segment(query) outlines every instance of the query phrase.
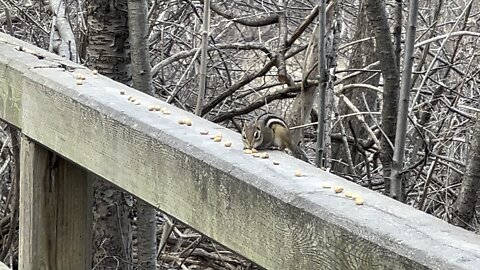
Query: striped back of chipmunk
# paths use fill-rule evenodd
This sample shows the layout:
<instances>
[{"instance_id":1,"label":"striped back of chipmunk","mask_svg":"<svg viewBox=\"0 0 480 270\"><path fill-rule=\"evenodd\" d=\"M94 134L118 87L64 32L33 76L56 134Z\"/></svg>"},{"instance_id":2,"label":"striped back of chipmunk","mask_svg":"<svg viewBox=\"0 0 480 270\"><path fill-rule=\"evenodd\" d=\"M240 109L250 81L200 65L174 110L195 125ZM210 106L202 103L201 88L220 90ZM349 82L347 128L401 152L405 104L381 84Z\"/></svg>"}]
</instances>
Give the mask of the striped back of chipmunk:
<instances>
[{"instance_id":1,"label":"striped back of chipmunk","mask_svg":"<svg viewBox=\"0 0 480 270\"><path fill-rule=\"evenodd\" d=\"M286 128L287 130L288 128L288 127L285 121L281 118L273 114L269 113L264 113L257 118L257 121L262 121L264 122L266 127L271 128L275 125L277 124Z\"/></svg>"}]
</instances>

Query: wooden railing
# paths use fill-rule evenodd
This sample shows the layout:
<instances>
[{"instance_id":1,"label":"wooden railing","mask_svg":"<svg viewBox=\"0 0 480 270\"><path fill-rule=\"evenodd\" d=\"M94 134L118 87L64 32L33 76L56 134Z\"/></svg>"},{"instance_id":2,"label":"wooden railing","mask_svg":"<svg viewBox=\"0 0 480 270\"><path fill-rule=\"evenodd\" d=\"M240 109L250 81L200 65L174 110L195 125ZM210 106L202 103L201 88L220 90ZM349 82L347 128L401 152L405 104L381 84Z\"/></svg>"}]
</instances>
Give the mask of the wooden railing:
<instances>
[{"instance_id":1,"label":"wooden railing","mask_svg":"<svg viewBox=\"0 0 480 270\"><path fill-rule=\"evenodd\" d=\"M0 118L22 131L20 195L20 269L89 269L91 265L91 207L92 189L87 171L93 172L267 269L480 269L480 238L474 234L452 226L431 216L276 151L270 152L270 159L259 159L243 154L240 135L99 75L95 75L89 70L5 35L0 35ZM366 203L358 205L344 195L347 190L362 196ZM170 114L148 110L153 104L169 110ZM178 120L186 118L192 119L192 126L179 125ZM326 185L343 187L345 192L336 194ZM209 137L220 133L224 142L215 143ZM78 72L86 77L80 86L75 78ZM140 104L126 100L133 95ZM231 147L224 147L225 140L233 143ZM302 177L295 176L296 170L301 170ZM203 130L208 130L210 135L200 135Z\"/></svg>"},{"instance_id":2,"label":"wooden railing","mask_svg":"<svg viewBox=\"0 0 480 270\"><path fill-rule=\"evenodd\" d=\"M8 270L11 268L9 268L4 264L0 262L0 270Z\"/></svg>"}]
</instances>

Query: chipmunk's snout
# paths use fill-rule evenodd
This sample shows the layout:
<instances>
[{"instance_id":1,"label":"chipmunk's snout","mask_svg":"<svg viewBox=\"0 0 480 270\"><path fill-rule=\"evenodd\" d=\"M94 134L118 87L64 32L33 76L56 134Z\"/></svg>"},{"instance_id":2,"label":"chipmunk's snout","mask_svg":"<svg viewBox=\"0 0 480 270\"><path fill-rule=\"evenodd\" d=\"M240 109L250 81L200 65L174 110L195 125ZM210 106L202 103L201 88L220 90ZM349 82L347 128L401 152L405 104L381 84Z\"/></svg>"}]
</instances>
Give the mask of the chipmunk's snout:
<instances>
[{"instance_id":1,"label":"chipmunk's snout","mask_svg":"<svg viewBox=\"0 0 480 270\"><path fill-rule=\"evenodd\" d=\"M246 138L245 136L243 139L243 145L244 147L242 148L247 149L252 149L252 145L250 144Z\"/></svg>"}]
</instances>

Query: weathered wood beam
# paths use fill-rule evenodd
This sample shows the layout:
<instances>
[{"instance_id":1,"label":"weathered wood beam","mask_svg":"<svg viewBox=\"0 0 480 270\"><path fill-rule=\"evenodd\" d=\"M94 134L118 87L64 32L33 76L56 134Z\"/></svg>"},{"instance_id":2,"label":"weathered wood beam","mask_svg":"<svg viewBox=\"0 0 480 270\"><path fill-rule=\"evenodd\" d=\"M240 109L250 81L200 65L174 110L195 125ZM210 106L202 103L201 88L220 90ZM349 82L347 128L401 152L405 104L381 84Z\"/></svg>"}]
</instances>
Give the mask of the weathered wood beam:
<instances>
[{"instance_id":1,"label":"weathered wood beam","mask_svg":"<svg viewBox=\"0 0 480 270\"><path fill-rule=\"evenodd\" d=\"M10 268L1 262L0 263L0 270L12 270Z\"/></svg>"},{"instance_id":2,"label":"weathered wood beam","mask_svg":"<svg viewBox=\"0 0 480 270\"><path fill-rule=\"evenodd\" d=\"M261 160L243 154L240 136L236 133L168 105L102 76L94 76L85 68L60 60L55 56L0 34L0 117L22 129L25 135L83 167L97 174L268 269L477 269L480 264L480 238L474 234L455 227L433 217L278 152L270 152L271 159ZM350 200L321 186L325 181L363 196L366 202L364 206L357 206ZM83 85L75 85L74 73L51 67L61 63L70 65L87 77ZM198 133L206 129L212 134L223 133L223 141L232 141L234 146L227 148ZM172 112L170 116L148 111L147 105L158 104ZM45 57L40 59L32 54L13 50L20 44ZM194 124L190 127L177 124L178 119L190 117ZM126 99L132 94L142 103L136 106ZM305 176L295 178L294 171L300 168ZM278 161L281 165L273 166L272 160ZM120 90L125 91L125 95L119 95Z\"/></svg>"},{"instance_id":3,"label":"weathered wood beam","mask_svg":"<svg viewBox=\"0 0 480 270\"><path fill-rule=\"evenodd\" d=\"M82 270L91 269L92 220L91 215L92 190L87 177L87 172L82 168L64 159L40 145L23 136L21 146L20 208L20 235L19 262L21 270L50 269L63 269Z\"/></svg>"}]
</instances>

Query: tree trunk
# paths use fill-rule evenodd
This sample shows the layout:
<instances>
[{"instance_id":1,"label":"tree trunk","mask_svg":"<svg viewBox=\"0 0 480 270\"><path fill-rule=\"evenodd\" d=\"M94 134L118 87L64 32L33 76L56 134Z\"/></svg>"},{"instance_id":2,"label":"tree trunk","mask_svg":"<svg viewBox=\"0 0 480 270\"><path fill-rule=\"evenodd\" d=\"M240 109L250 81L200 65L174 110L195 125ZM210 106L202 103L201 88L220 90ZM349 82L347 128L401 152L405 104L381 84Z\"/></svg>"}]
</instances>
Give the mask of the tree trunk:
<instances>
[{"instance_id":1,"label":"tree trunk","mask_svg":"<svg viewBox=\"0 0 480 270\"><path fill-rule=\"evenodd\" d=\"M366 40L353 46L352 58L348 64L348 68L354 70L362 69L378 60L374 50L375 48L373 40ZM363 99L364 96L371 110L375 110L379 109L374 105L377 103L378 95L374 90L363 88L357 88L346 92L345 95L361 112L367 111L365 103ZM368 22L366 15L366 7L362 0L356 22L356 31L353 40L361 40L373 36L373 31L372 27ZM345 81L344 85L362 83L378 86L380 76L374 76L369 72L365 72ZM350 117L346 120L350 120L353 127L359 140L367 140L369 136L367 131L359 120L355 117ZM334 143L332 146L332 155L335 159L343 161L347 163L346 151L342 143ZM352 160L354 165L363 160L361 153L353 146L349 151L352 155ZM339 102L338 108L340 115L352 113L351 109L343 102ZM347 171L342 163L332 163L332 170L341 173ZM369 117L365 117L368 124L372 125L374 121ZM341 132L338 125L334 132L337 133ZM351 136L351 133L347 127L346 133ZM343 126L348 126L345 122Z\"/></svg>"},{"instance_id":2,"label":"tree trunk","mask_svg":"<svg viewBox=\"0 0 480 270\"><path fill-rule=\"evenodd\" d=\"M154 95L154 91L151 74L150 55L147 40L148 42L148 21L147 17L148 9L148 4L147 0L128 0L129 35L131 60L132 66L132 72L133 86L134 88L152 96Z\"/></svg>"},{"instance_id":3,"label":"tree trunk","mask_svg":"<svg viewBox=\"0 0 480 270\"><path fill-rule=\"evenodd\" d=\"M87 64L91 69L96 69L102 74L127 85L130 81L130 68L128 52L128 44L127 5L126 0L98 0L88 2L87 15L88 33ZM95 179L93 184L95 192L94 197L94 212L93 216L94 226L93 236L94 244L93 265L98 269L132 269L132 237L130 220L128 216L131 207L127 205L127 197L113 185L97 177L92 175Z\"/></svg>"},{"instance_id":4,"label":"tree trunk","mask_svg":"<svg viewBox=\"0 0 480 270\"><path fill-rule=\"evenodd\" d=\"M207 62L208 44L208 40L210 28L210 0L204 0L204 11L202 28L201 37L202 35L201 48L200 73L199 88L196 106L195 111L195 115L202 116L203 105L206 92L207 76Z\"/></svg>"},{"instance_id":5,"label":"tree trunk","mask_svg":"<svg viewBox=\"0 0 480 270\"><path fill-rule=\"evenodd\" d=\"M156 257L157 253L156 236L156 215L157 211L154 207L146 203L139 198L137 201L137 207L138 211L137 216L137 237L138 257L139 265L140 269L146 269L156 270Z\"/></svg>"},{"instance_id":6,"label":"tree trunk","mask_svg":"<svg viewBox=\"0 0 480 270\"><path fill-rule=\"evenodd\" d=\"M127 0L91 0L88 2L87 13L88 35L87 58L86 65L91 68L97 70L102 74L116 81L129 85L131 82L131 78L128 37L127 12Z\"/></svg>"},{"instance_id":7,"label":"tree trunk","mask_svg":"<svg viewBox=\"0 0 480 270\"><path fill-rule=\"evenodd\" d=\"M466 171L462 182L461 189L456 202L455 209L456 214L453 219L452 223L458 226L465 228L469 227L469 223L473 217L477 200L477 193L480 187L480 113L478 113L476 119L473 129L473 134L471 144L468 153Z\"/></svg>"},{"instance_id":8,"label":"tree trunk","mask_svg":"<svg viewBox=\"0 0 480 270\"><path fill-rule=\"evenodd\" d=\"M290 126L298 126L308 122L308 118L312 110L317 92L317 87L314 85L305 85L307 81L316 80L318 74L318 63L317 63L319 52L318 44L319 38L319 34L318 23L312 33L305 55L305 61L302 76L302 82L304 85L300 94L295 99L292 105L292 108L287 116L287 121ZM326 23L327 21L325 32L327 38L325 46L325 54L328 58L335 57L332 38L334 36L335 26L334 10L330 7L326 7ZM303 128L300 128L292 130L292 141L296 143L300 142L303 137ZM330 68L334 66L334 63L329 63L327 60L326 65L326 70L330 70ZM330 111L326 111L325 115L329 115ZM328 75L326 79L328 83Z\"/></svg>"},{"instance_id":9,"label":"tree trunk","mask_svg":"<svg viewBox=\"0 0 480 270\"><path fill-rule=\"evenodd\" d=\"M377 54L379 60L384 82L383 93L382 126L384 135L382 136L380 157L383 168L383 175L386 185L385 192L390 193L386 186L389 186L389 179L392 166L393 148L392 146L395 141L396 125L398 105L399 81L399 71L397 65L388 22L384 0L366 0L367 15L373 27L375 35Z\"/></svg>"},{"instance_id":10,"label":"tree trunk","mask_svg":"<svg viewBox=\"0 0 480 270\"><path fill-rule=\"evenodd\" d=\"M147 17L148 9L148 4L147 0L128 0L129 35L129 39L131 46L131 58L133 78L133 88L153 96L155 92L153 86L151 74L150 55L147 42L148 38L148 21ZM137 235L139 268L147 270L156 270L156 210L150 205L142 200L138 199L137 204L138 213L137 218Z\"/></svg>"},{"instance_id":11,"label":"tree trunk","mask_svg":"<svg viewBox=\"0 0 480 270\"><path fill-rule=\"evenodd\" d=\"M418 8L418 0L411 0L410 5L408 26L405 44L405 56L402 80L402 86L400 94L400 101L398 113L395 147L394 150L393 164L391 176L391 188L390 193L392 197L400 201L403 201L403 177L402 173L403 169L403 164L405 152L407 127L407 123L412 74L414 48Z\"/></svg>"},{"instance_id":12,"label":"tree trunk","mask_svg":"<svg viewBox=\"0 0 480 270\"><path fill-rule=\"evenodd\" d=\"M128 197L116 187L100 177L92 174L88 176L93 178L94 197L93 216L93 264L98 269L117 270L127 270L132 269L132 230L129 215L131 207L126 204Z\"/></svg>"},{"instance_id":13,"label":"tree trunk","mask_svg":"<svg viewBox=\"0 0 480 270\"><path fill-rule=\"evenodd\" d=\"M319 83L318 114L317 137L316 154L315 159L315 163L317 167L322 168L325 149L324 148L326 116L326 111L327 85L327 79L325 42L326 22L325 16L326 16L326 0L319 0L319 25L318 54L318 63Z\"/></svg>"},{"instance_id":14,"label":"tree trunk","mask_svg":"<svg viewBox=\"0 0 480 270\"><path fill-rule=\"evenodd\" d=\"M68 59L75 62L78 62L78 58L75 37L68 19L66 13L65 0L50 0L49 5L51 12L55 15L54 18L55 24L52 28L49 47L49 51L55 51L59 55ZM55 38L56 42L52 42Z\"/></svg>"},{"instance_id":15,"label":"tree trunk","mask_svg":"<svg viewBox=\"0 0 480 270\"><path fill-rule=\"evenodd\" d=\"M290 126L296 126L301 125L306 121L306 117L310 114L315 100L316 90L316 85L308 85L310 86L303 87L301 92L295 99L292 105L292 109L287 116L287 121ZM318 24L314 30L309 42L309 44L305 53L305 63L302 76L302 84L308 80L314 80L317 75L318 65L317 66L318 52ZM303 137L303 133L301 128L292 130L292 141L297 144Z\"/></svg>"}]
</instances>

